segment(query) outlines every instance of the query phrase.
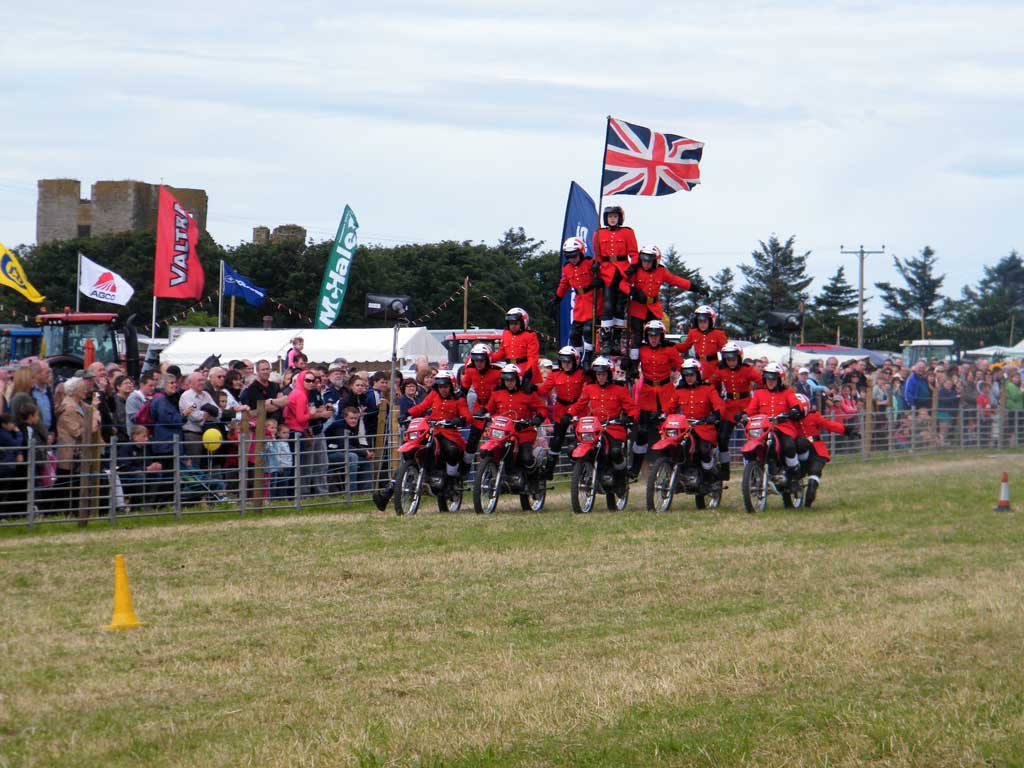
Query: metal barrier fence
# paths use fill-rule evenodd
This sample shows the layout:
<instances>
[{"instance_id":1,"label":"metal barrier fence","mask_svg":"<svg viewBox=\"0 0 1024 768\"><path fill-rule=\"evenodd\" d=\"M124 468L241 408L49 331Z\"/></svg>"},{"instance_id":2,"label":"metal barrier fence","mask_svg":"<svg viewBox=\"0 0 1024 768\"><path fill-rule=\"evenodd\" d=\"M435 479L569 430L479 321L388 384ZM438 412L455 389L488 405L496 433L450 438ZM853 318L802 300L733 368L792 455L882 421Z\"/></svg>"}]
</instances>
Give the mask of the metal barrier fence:
<instances>
[{"instance_id":1,"label":"metal barrier fence","mask_svg":"<svg viewBox=\"0 0 1024 768\"><path fill-rule=\"evenodd\" d=\"M397 466L388 445L376 453L350 438L293 435L290 439L253 438L243 432L223 441L216 451L207 451L195 435L175 440L168 451L158 452L151 443L117 441L96 444L0 446L0 526L85 522L91 519L117 520L155 516L176 516L231 512L243 515L253 511L312 508L367 501L376 487L393 476ZM859 438L826 433L833 459L843 460L949 450L1020 447L1024 441L1024 411L996 411L962 410L934 413L924 409L894 414L890 412L861 413L846 419L857 425ZM568 458L572 445L571 431L556 470L556 481L564 483L571 466ZM741 463L742 429L736 428L730 449L735 463ZM537 448L546 448L550 424L540 430ZM473 476L466 478L467 497Z\"/></svg>"}]
</instances>

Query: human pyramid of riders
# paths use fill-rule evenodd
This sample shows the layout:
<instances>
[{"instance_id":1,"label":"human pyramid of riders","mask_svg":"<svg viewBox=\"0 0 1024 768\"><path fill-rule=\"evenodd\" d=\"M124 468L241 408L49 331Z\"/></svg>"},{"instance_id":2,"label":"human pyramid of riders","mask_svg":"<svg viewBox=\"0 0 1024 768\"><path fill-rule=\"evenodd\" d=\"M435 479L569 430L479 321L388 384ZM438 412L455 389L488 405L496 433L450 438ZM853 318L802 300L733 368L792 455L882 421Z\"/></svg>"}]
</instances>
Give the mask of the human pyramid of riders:
<instances>
[{"instance_id":1,"label":"human pyramid of riders","mask_svg":"<svg viewBox=\"0 0 1024 768\"><path fill-rule=\"evenodd\" d=\"M552 306L575 290L569 344L558 350L558 367L543 380L539 369L540 345L525 309L515 307L507 311L500 349L475 344L458 381L450 371L439 371L429 397L410 409L401 465L392 486L374 495L382 510L394 492L396 512L409 515L418 509L426 450L446 465L430 487L442 511L456 511L461 504L463 484L480 452L473 493L475 511L493 513L500 492L519 493L523 509L540 510L571 425L576 424L572 501L575 512L590 511L595 493L604 492L611 508L622 509L651 449L659 455L648 473L648 508L667 510L675 490L693 494L699 507L718 506L724 481L730 480L730 441L737 424L746 426L748 442L744 449L744 502L749 512L763 507L770 481L788 506L813 503L829 453L820 433L856 434L851 427L825 418L786 384L784 367L772 361L760 372L742 360L742 348L717 327L715 309L703 304L695 310L687 336L677 345L667 339L659 290L666 284L704 295L708 289L700 279L673 275L660 262L660 248L650 245L640 248L620 206L604 208L603 226L595 235L593 256L581 238L568 238L562 248L565 261ZM539 426L550 418L553 430L544 462L533 452ZM471 413L466 396L475 393L475 409ZM600 307L599 342L593 344ZM458 430L469 424L468 440Z\"/></svg>"}]
</instances>

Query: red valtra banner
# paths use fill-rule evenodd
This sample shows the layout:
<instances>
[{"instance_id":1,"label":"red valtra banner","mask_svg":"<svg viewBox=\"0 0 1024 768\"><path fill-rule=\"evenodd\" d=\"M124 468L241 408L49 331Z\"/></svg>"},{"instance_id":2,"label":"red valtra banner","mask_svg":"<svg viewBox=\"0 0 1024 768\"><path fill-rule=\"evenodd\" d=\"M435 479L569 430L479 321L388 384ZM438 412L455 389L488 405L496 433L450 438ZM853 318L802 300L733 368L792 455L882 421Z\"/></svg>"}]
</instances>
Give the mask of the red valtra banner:
<instances>
[{"instance_id":1,"label":"red valtra banner","mask_svg":"<svg viewBox=\"0 0 1024 768\"><path fill-rule=\"evenodd\" d=\"M198 227L194 219L162 185L159 191L154 281L154 296L158 298L201 298L204 285L204 273L196 252L198 237Z\"/></svg>"}]
</instances>

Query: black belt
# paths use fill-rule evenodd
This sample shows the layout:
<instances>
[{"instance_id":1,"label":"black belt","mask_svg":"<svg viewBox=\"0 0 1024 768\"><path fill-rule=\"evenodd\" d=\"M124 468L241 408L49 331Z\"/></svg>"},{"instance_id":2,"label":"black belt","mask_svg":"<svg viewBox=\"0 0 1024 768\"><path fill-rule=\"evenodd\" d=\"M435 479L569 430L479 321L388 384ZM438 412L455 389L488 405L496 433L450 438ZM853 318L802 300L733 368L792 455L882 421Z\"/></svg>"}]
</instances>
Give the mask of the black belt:
<instances>
[{"instance_id":1,"label":"black belt","mask_svg":"<svg viewBox=\"0 0 1024 768\"><path fill-rule=\"evenodd\" d=\"M666 384L670 382L671 378L667 378L657 381L652 380L646 377L645 376L642 380L645 385L652 386L661 386Z\"/></svg>"},{"instance_id":2,"label":"black belt","mask_svg":"<svg viewBox=\"0 0 1024 768\"><path fill-rule=\"evenodd\" d=\"M702 358L706 361L714 361L718 359L718 355L707 355Z\"/></svg>"},{"instance_id":3,"label":"black belt","mask_svg":"<svg viewBox=\"0 0 1024 768\"><path fill-rule=\"evenodd\" d=\"M628 255L624 256L612 256L602 259L602 261L607 262L618 262L629 261L629 256Z\"/></svg>"},{"instance_id":4,"label":"black belt","mask_svg":"<svg viewBox=\"0 0 1024 768\"><path fill-rule=\"evenodd\" d=\"M528 358L527 357L524 357L520 358L516 358L509 361L515 364L518 364L527 362Z\"/></svg>"},{"instance_id":5,"label":"black belt","mask_svg":"<svg viewBox=\"0 0 1024 768\"><path fill-rule=\"evenodd\" d=\"M726 399L732 400L736 400L748 398L751 396L749 392L748 393L738 394L727 394Z\"/></svg>"},{"instance_id":6,"label":"black belt","mask_svg":"<svg viewBox=\"0 0 1024 768\"><path fill-rule=\"evenodd\" d=\"M575 400L564 399L556 397L556 401L560 404L567 407L573 404Z\"/></svg>"},{"instance_id":7,"label":"black belt","mask_svg":"<svg viewBox=\"0 0 1024 768\"><path fill-rule=\"evenodd\" d=\"M577 295L585 295L593 290L594 286L589 285L585 288L577 289L576 290Z\"/></svg>"}]
</instances>

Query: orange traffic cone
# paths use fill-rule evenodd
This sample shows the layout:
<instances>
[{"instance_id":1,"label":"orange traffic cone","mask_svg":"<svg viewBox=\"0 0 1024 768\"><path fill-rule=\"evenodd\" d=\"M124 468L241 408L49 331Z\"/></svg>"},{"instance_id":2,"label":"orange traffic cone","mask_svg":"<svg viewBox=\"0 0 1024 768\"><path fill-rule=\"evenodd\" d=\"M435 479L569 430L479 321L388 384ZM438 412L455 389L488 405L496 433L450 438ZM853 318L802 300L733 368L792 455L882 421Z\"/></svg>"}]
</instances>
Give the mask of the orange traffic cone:
<instances>
[{"instance_id":1,"label":"orange traffic cone","mask_svg":"<svg viewBox=\"0 0 1024 768\"><path fill-rule=\"evenodd\" d=\"M109 630L135 628L142 625L133 609L124 556L118 553L115 558L115 579L114 608L111 623L104 628Z\"/></svg>"},{"instance_id":2,"label":"orange traffic cone","mask_svg":"<svg viewBox=\"0 0 1024 768\"><path fill-rule=\"evenodd\" d=\"M1004 471L1002 475L1000 491L1000 496L997 504L994 509L995 511L1008 512L1012 511L1010 500L1010 496L1008 480L1008 474Z\"/></svg>"}]
</instances>

